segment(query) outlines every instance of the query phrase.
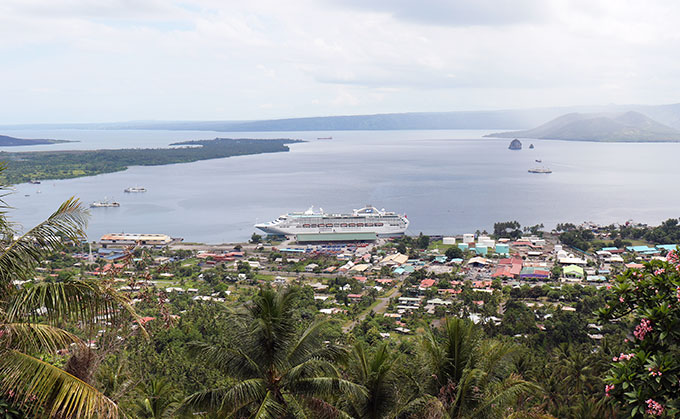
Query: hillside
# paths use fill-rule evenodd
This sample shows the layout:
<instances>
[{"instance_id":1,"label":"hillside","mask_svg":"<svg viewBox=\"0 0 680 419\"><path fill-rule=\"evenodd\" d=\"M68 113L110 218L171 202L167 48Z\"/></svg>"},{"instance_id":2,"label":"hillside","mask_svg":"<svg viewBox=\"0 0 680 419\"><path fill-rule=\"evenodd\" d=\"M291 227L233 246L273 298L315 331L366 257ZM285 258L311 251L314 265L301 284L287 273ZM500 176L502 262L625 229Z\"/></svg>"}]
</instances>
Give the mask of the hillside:
<instances>
[{"instance_id":1,"label":"hillside","mask_svg":"<svg viewBox=\"0 0 680 419\"><path fill-rule=\"evenodd\" d=\"M35 145L54 144L59 143L70 142L72 141L61 140L39 139L24 139L18 138L2 135L0 135L0 146L6 147L7 146L24 146Z\"/></svg>"},{"instance_id":2,"label":"hillside","mask_svg":"<svg viewBox=\"0 0 680 419\"><path fill-rule=\"evenodd\" d=\"M621 142L671 142L680 141L680 131L660 123L638 112L630 111L624 113L614 114L605 114L597 113L593 114L571 113L561 116L533 129L528 130L494 133L486 137L546 139L581 141Z\"/></svg>"}]
</instances>

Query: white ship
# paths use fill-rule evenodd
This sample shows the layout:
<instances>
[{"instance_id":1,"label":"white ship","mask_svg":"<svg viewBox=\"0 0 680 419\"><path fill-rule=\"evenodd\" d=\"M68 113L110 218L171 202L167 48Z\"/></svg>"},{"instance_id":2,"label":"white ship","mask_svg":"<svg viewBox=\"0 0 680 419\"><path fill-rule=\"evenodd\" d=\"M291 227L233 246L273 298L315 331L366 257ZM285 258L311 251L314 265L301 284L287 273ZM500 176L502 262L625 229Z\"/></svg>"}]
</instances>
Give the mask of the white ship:
<instances>
[{"instance_id":1,"label":"white ship","mask_svg":"<svg viewBox=\"0 0 680 419\"><path fill-rule=\"evenodd\" d=\"M135 187L129 187L125 189L124 190L125 193L142 193L147 192L146 188L138 186L133 186Z\"/></svg>"},{"instance_id":2,"label":"white ship","mask_svg":"<svg viewBox=\"0 0 680 419\"><path fill-rule=\"evenodd\" d=\"M113 201L108 201L106 198L102 201L96 201L91 203L90 206L92 208L116 207L120 207L120 203Z\"/></svg>"},{"instance_id":3,"label":"white ship","mask_svg":"<svg viewBox=\"0 0 680 419\"><path fill-rule=\"evenodd\" d=\"M379 237L393 237L403 235L409 225L409 221L406 216L378 209L370 205L360 209L356 209L350 214L327 214L320 208L318 212L314 211L313 207L303 212L293 212L283 215L271 222L256 224L255 227L271 235L284 235L288 236L310 234L359 233L374 233Z\"/></svg>"},{"instance_id":4,"label":"white ship","mask_svg":"<svg viewBox=\"0 0 680 419\"><path fill-rule=\"evenodd\" d=\"M538 168L533 168L528 170L529 173L544 174L548 174L553 173L551 172L553 171L548 168L544 167L540 167Z\"/></svg>"}]
</instances>

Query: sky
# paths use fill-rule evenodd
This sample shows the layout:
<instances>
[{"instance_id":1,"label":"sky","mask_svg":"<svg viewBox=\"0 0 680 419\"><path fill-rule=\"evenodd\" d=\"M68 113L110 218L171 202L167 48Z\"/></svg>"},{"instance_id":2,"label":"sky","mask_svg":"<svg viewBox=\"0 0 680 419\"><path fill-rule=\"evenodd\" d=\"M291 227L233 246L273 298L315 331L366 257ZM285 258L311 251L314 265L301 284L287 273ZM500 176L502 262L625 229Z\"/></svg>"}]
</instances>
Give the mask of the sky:
<instances>
[{"instance_id":1,"label":"sky","mask_svg":"<svg viewBox=\"0 0 680 419\"><path fill-rule=\"evenodd\" d=\"M624 104L659 104L680 102L680 2L673 0L299 0L1 0L0 9L0 124L158 120L245 120L328 115L527 108L549 106Z\"/></svg>"}]
</instances>

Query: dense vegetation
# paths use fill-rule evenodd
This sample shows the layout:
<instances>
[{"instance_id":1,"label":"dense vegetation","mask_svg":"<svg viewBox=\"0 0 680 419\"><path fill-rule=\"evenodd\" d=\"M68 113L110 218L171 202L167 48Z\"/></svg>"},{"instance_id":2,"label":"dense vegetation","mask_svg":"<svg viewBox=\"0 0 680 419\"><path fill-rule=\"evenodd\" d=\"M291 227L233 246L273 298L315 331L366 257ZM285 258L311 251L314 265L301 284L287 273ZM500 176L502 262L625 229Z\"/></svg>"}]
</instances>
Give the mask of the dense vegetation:
<instances>
[{"instance_id":1,"label":"dense vegetation","mask_svg":"<svg viewBox=\"0 0 680 419\"><path fill-rule=\"evenodd\" d=\"M222 158L242 155L289 151L286 145L299 140L283 139L262 140L254 139L215 139L211 140L181 142L172 145L181 147L157 149L136 149L36 152L0 152L0 160L7 161L7 169L1 174L0 181L11 184L27 182L33 179L61 179L88 176L125 170L130 166L149 166L191 162L202 160Z\"/></svg>"},{"instance_id":2,"label":"dense vegetation","mask_svg":"<svg viewBox=\"0 0 680 419\"><path fill-rule=\"evenodd\" d=\"M422 306L398 319L373 312L379 296L375 288L367 290L356 276L326 276L323 283L343 308L334 315L321 314L325 303L303 276L285 283L264 279L249 263L266 259L261 253L226 264L197 264L198 256L187 250L130 249L113 265L102 259L87 266L73 256L88 247L79 241L86 214L76 201L69 201L26 236L15 238L4 216L0 216L3 247L0 258L0 409L5 418L36 417L160 418L175 417L238 418L558 418L677 417L680 412L680 260L675 252L618 275L609 286L586 286L557 283L513 285L496 278L486 291L450 271L431 275L420 269L402 277L390 292L406 295L427 277L436 282L421 294L426 299L434 298L457 282L457 295L451 306L429 311ZM384 245L420 258L433 243L423 234ZM170 276L174 285L196 287L196 293L170 291L162 285ZM322 254L309 258L321 268L337 263L334 257ZM500 235L519 230L519 223L498 223ZM470 256L451 246L444 252L450 256ZM366 290L360 301L350 301L348 294ZM290 263L292 271L305 270L302 260ZM268 255L271 261L288 257L272 250ZM389 313L397 311L395 298L387 302ZM36 267L47 274L33 282ZM560 225L560 230L577 231L577 226ZM63 252L65 240L73 244ZM380 274L393 280L388 270Z\"/></svg>"},{"instance_id":3,"label":"dense vegetation","mask_svg":"<svg viewBox=\"0 0 680 419\"><path fill-rule=\"evenodd\" d=\"M0 135L0 146L6 147L9 146L21 146L36 145L53 144L70 142L72 141L61 140L39 139L25 139L7 136L5 135Z\"/></svg>"}]
</instances>

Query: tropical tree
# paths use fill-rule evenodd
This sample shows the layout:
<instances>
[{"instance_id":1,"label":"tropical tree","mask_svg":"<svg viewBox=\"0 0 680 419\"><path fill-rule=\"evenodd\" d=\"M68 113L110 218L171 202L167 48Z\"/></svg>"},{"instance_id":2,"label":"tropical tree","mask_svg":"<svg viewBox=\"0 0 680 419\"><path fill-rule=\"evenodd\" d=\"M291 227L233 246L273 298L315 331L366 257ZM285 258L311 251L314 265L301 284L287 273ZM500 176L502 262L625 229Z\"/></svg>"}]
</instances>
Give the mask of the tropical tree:
<instances>
[{"instance_id":1,"label":"tropical tree","mask_svg":"<svg viewBox=\"0 0 680 419\"><path fill-rule=\"evenodd\" d=\"M76 352L87 347L86 343L73 333L61 327L67 325L77 325L84 328L93 328L97 320L107 321L127 313L134 314L126 299L120 296L111 288L89 280L69 278L52 281L33 281L34 267L49 254L61 248L65 240L78 241L84 234L87 212L78 200L71 198L65 202L45 221L17 237L6 215L7 206L1 203L0 224L0 311L0 394L4 394L30 416L89 417L118 417L118 409L115 403L96 389L88 379L88 375L74 369L67 371L49 362L60 349ZM15 284L30 281L19 288Z\"/></svg>"},{"instance_id":2,"label":"tropical tree","mask_svg":"<svg viewBox=\"0 0 680 419\"><path fill-rule=\"evenodd\" d=\"M156 419L168 418L172 416L176 407L178 406L178 402L175 397L173 388L169 381L162 378L152 378L142 390L142 396L137 402L133 413L135 418Z\"/></svg>"},{"instance_id":3,"label":"tropical tree","mask_svg":"<svg viewBox=\"0 0 680 419\"><path fill-rule=\"evenodd\" d=\"M298 292L296 288L286 288L278 292L267 288L262 289L243 314L234 314L229 325L235 332L233 340L228 345L197 343L193 345L195 355L209 362L222 372L234 384L193 394L182 403L185 409L216 412L220 417L247 416L259 418L270 417L321 417L329 415L344 415L330 403L339 397L359 399L367 394L363 387L341 378L335 364L346 356L346 350L331 342L325 342L323 333L329 323L325 321L317 321L302 329L294 316L294 307Z\"/></svg>"},{"instance_id":4,"label":"tropical tree","mask_svg":"<svg viewBox=\"0 0 680 419\"><path fill-rule=\"evenodd\" d=\"M652 260L639 269L630 269L615 279L605 307L599 311L603 321L617 321L629 327L629 333L624 351L613 357L607 377L604 393L619 404L624 412L631 417L653 416L676 417L680 415L680 262L677 251L670 251L666 261Z\"/></svg>"},{"instance_id":5,"label":"tropical tree","mask_svg":"<svg viewBox=\"0 0 680 419\"><path fill-rule=\"evenodd\" d=\"M444 323L443 339L439 339L433 329L429 328L421 342L422 350L431 382L430 387L431 395L436 396L450 418L492 418L504 415L509 407L513 407L520 396L536 391L537 386L513 372L512 360L520 348L516 345L488 339L482 339L478 330L471 322L457 318L447 318Z\"/></svg>"},{"instance_id":6,"label":"tropical tree","mask_svg":"<svg viewBox=\"0 0 680 419\"><path fill-rule=\"evenodd\" d=\"M348 406L346 410L355 418L377 419L389 416L396 405L397 379L395 372L399 357L394 355L385 343L379 345L372 354L367 354L365 344L357 341L353 348L349 364L350 373L354 382L363 386L366 390L366 395L359 398L348 400Z\"/></svg>"}]
</instances>

